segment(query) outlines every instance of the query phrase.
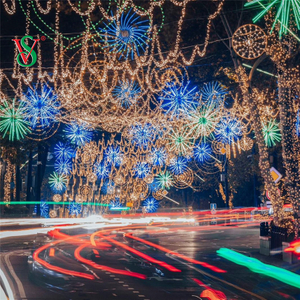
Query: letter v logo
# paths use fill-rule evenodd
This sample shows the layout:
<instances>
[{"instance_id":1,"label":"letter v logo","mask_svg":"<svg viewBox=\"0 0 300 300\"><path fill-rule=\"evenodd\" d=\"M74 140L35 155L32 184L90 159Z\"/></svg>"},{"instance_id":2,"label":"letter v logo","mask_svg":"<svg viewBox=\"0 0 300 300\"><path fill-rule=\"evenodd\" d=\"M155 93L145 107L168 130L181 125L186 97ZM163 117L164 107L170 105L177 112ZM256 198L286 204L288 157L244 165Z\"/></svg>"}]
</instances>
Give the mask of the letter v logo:
<instances>
[{"instance_id":1,"label":"letter v logo","mask_svg":"<svg viewBox=\"0 0 300 300\"><path fill-rule=\"evenodd\" d=\"M17 57L17 61L20 66L25 67L29 67L35 64L37 60L37 56L35 51L33 50L36 44L40 39L33 39L33 37L31 36L24 36L21 40L19 39L13 39L12 42L13 40L16 44L19 51L19 53ZM31 48L25 43L25 39L28 38L34 41L34 43L32 47ZM32 59L32 60L30 64L27 64L28 60L31 55ZM21 56L23 63L21 62L20 57ZM23 50L22 48L23 46Z\"/></svg>"}]
</instances>

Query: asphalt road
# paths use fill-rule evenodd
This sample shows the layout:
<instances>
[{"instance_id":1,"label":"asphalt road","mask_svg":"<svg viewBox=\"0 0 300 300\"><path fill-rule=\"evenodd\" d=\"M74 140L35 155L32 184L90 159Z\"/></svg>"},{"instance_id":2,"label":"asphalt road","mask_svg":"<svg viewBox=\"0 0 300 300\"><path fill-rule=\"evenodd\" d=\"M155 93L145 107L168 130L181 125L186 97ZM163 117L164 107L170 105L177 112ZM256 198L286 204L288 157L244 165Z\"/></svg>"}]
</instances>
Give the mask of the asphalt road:
<instances>
[{"instance_id":1,"label":"asphalt road","mask_svg":"<svg viewBox=\"0 0 300 300\"><path fill-rule=\"evenodd\" d=\"M263 274L254 273L245 267L236 264L217 255L216 251L221 248L229 248L249 256L259 252L259 227L234 228L225 226L210 227L175 226L150 226L139 228L123 228L107 229L94 237L94 243L108 243L110 247L105 247L92 245L91 235L97 230L87 230L81 229L65 230L61 229L59 232L74 238L60 241L40 252L38 257L52 266L95 277L91 279L72 276L51 270L37 264L38 268L31 272L31 256L34 250L45 244L50 244L43 237L39 237L37 242L36 236L12 237L1 241L1 268L5 274L15 294L15 299L75 299L90 300L97 299L160 300L219 299L265 299L269 300L286 299L300 299L300 290ZM81 261L73 255L81 246L79 253ZM131 275L140 274L147 278L141 279ZM131 234L141 240L131 239L127 234ZM192 262L187 259L194 259L201 263ZM121 270L128 274L117 274ZM300 273L299 266L296 272ZM75 235L86 235L79 237Z\"/></svg>"}]
</instances>

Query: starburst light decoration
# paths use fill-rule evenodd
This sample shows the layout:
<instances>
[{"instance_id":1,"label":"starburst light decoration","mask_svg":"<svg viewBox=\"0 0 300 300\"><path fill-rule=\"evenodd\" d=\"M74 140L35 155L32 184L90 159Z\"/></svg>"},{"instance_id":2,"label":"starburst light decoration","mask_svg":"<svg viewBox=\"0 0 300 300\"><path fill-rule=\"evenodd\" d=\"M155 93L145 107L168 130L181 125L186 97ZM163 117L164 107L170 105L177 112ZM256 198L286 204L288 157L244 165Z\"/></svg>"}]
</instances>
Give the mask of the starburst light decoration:
<instances>
[{"instance_id":1,"label":"starburst light decoration","mask_svg":"<svg viewBox=\"0 0 300 300\"><path fill-rule=\"evenodd\" d=\"M173 173L176 175L180 175L187 171L188 169L188 159L182 156L178 156L171 159L171 161L169 165L169 167L172 173Z\"/></svg>"},{"instance_id":2,"label":"starburst light decoration","mask_svg":"<svg viewBox=\"0 0 300 300\"><path fill-rule=\"evenodd\" d=\"M205 103L202 105L196 110L190 114L188 118L190 122L189 123L188 125L192 134L195 138L200 138L198 137L204 138L208 137L214 134L212 134L220 119L220 112L216 109L215 109L214 105L210 105Z\"/></svg>"},{"instance_id":3,"label":"starburst light decoration","mask_svg":"<svg viewBox=\"0 0 300 300\"><path fill-rule=\"evenodd\" d=\"M40 204L40 216L44 218L49 218L49 204L45 201L41 201Z\"/></svg>"},{"instance_id":4,"label":"starburst light decoration","mask_svg":"<svg viewBox=\"0 0 300 300\"><path fill-rule=\"evenodd\" d=\"M36 86L35 89L28 88L27 94L24 94L24 111L26 119L30 122L31 129L36 129L38 126L42 128L51 126L49 125L56 121L56 117L59 113L59 109L60 105L59 101L57 99L57 95L55 95L53 89L49 87L44 84L39 90Z\"/></svg>"},{"instance_id":5,"label":"starburst light decoration","mask_svg":"<svg viewBox=\"0 0 300 300\"><path fill-rule=\"evenodd\" d=\"M165 173L159 173L156 178L158 178L157 179L159 186L160 189L170 189L172 187L173 183L173 179L172 174L168 171L163 172Z\"/></svg>"},{"instance_id":6,"label":"starburst light decoration","mask_svg":"<svg viewBox=\"0 0 300 300\"><path fill-rule=\"evenodd\" d=\"M180 126L179 127L173 128L169 135L167 137L167 142L168 150L170 153L174 153L177 155L189 156L192 152L192 150L194 142L194 138L191 133L191 132L188 127L184 127Z\"/></svg>"},{"instance_id":7,"label":"starburst light decoration","mask_svg":"<svg viewBox=\"0 0 300 300\"><path fill-rule=\"evenodd\" d=\"M194 149L194 156L195 160L201 163L202 163L208 160L212 157L211 152L212 154L212 150L209 144L203 142L203 143L196 145Z\"/></svg>"},{"instance_id":8,"label":"starburst light decoration","mask_svg":"<svg viewBox=\"0 0 300 300\"><path fill-rule=\"evenodd\" d=\"M82 123L72 122L73 123L67 125L64 131L66 136L70 141L72 143L77 145L78 146L84 146L84 144L89 142L92 140L93 134L92 128L86 123Z\"/></svg>"},{"instance_id":9,"label":"starburst light decoration","mask_svg":"<svg viewBox=\"0 0 300 300\"><path fill-rule=\"evenodd\" d=\"M57 172L52 172L54 173L49 176L49 183L51 187L54 191L61 192L66 189L67 177L65 175L56 173Z\"/></svg>"},{"instance_id":10,"label":"starburst light decoration","mask_svg":"<svg viewBox=\"0 0 300 300\"><path fill-rule=\"evenodd\" d=\"M244 7L259 7L262 11L256 15L253 19L254 24L265 15L272 9L275 9L276 13L274 21L272 28L272 32L278 21L280 27L279 32L279 37L281 37L289 32L290 23L291 17L296 22L298 30L300 30L300 0L273 0L269 1L263 0L253 0L246 3Z\"/></svg>"},{"instance_id":11,"label":"starburst light decoration","mask_svg":"<svg viewBox=\"0 0 300 300\"><path fill-rule=\"evenodd\" d=\"M69 206L69 213L71 216L75 215L73 216L77 216L81 214L82 208L80 203L72 202L71 202Z\"/></svg>"},{"instance_id":12,"label":"starburst light decoration","mask_svg":"<svg viewBox=\"0 0 300 300\"><path fill-rule=\"evenodd\" d=\"M156 212L159 205L158 201L152 197L147 198L143 203L143 205L146 209L147 214L148 213L152 213Z\"/></svg>"},{"instance_id":13,"label":"starburst light decoration","mask_svg":"<svg viewBox=\"0 0 300 300\"><path fill-rule=\"evenodd\" d=\"M149 20L142 20L134 11L133 13L131 9L127 12L123 11L120 17L105 26L105 28L99 28L100 34L105 45L104 48L108 48L112 52L116 53L120 55L119 60L123 57L127 60L130 56L134 60L134 52L139 56L141 51L144 52L149 39L147 35L150 28Z\"/></svg>"},{"instance_id":14,"label":"starburst light decoration","mask_svg":"<svg viewBox=\"0 0 300 300\"><path fill-rule=\"evenodd\" d=\"M278 122L274 119L272 119L266 123L263 123L263 130L264 138L265 142L268 147L271 147L276 145L276 142L280 142L281 140L281 135Z\"/></svg>"},{"instance_id":15,"label":"starburst light decoration","mask_svg":"<svg viewBox=\"0 0 300 300\"><path fill-rule=\"evenodd\" d=\"M236 118L227 117L223 117L220 121L216 128L215 133L216 131L216 139L220 142L221 142L225 144L229 144L229 145L235 142L241 138L242 134L242 127L240 121Z\"/></svg>"},{"instance_id":16,"label":"starburst light decoration","mask_svg":"<svg viewBox=\"0 0 300 300\"><path fill-rule=\"evenodd\" d=\"M167 83L165 88L162 92L159 98L161 104L161 108L165 113L170 115L171 118L178 117L181 115L186 116L198 106L198 101L196 98L196 87L192 88L193 89L188 89L189 81L186 85L182 85L178 86L177 84L171 83Z\"/></svg>"},{"instance_id":17,"label":"starburst light decoration","mask_svg":"<svg viewBox=\"0 0 300 300\"><path fill-rule=\"evenodd\" d=\"M73 158L74 156L75 158L75 150L71 147L66 144L62 143L63 142L59 142L55 145L54 150L54 152L56 159L61 160L68 160Z\"/></svg>"},{"instance_id":18,"label":"starburst light decoration","mask_svg":"<svg viewBox=\"0 0 300 300\"><path fill-rule=\"evenodd\" d=\"M123 82L119 82L119 85L116 86L112 92L113 100L113 102L115 102L122 107L126 108L127 109L132 105L136 104L140 96L141 92L141 90L137 82L134 81L132 82L127 79L127 80Z\"/></svg>"},{"instance_id":19,"label":"starburst light decoration","mask_svg":"<svg viewBox=\"0 0 300 300\"><path fill-rule=\"evenodd\" d=\"M115 198L115 200L111 200L109 206L111 210L117 210L122 208L123 206L123 204L121 203L119 198Z\"/></svg>"},{"instance_id":20,"label":"starburst light decoration","mask_svg":"<svg viewBox=\"0 0 300 300\"><path fill-rule=\"evenodd\" d=\"M122 163L124 155L121 151L119 146L109 146L105 151L105 156L108 162L113 165L119 167Z\"/></svg>"},{"instance_id":21,"label":"starburst light decoration","mask_svg":"<svg viewBox=\"0 0 300 300\"><path fill-rule=\"evenodd\" d=\"M3 138L8 134L10 141L19 140L23 138L32 131L29 128L29 122L24 119L24 107L22 102L16 107L14 99L10 105L5 99L4 104L0 106L0 130L3 134Z\"/></svg>"},{"instance_id":22,"label":"starburst light decoration","mask_svg":"<svg viewBox=\"0 0 300 300\"><path fill-rule=\"evenodd\" d=\"M152 165L153 164L155 166L163 166L166 162L166 160L168 156L167 152L165 148L161 147L160 148L154 147L151 151L149 155L149 159Z\"/></svg>"},{"instance_id":23,"label":"starburst light decoration","mask_svg":"<svg viewBox=\"0 0 300 300\"><path fill-rule=\"evenodd\" d=\"M70 174L70 173L72 169L72 162L70 160L66 159L66 160L59 159L55 161L54 167L56 172L61 175L66 175Z\"/></svg>"},{"instance_id":24,"label":"starburst light decoration","mask_svg":"<svg viewBox=\"0 0 300 300\"><path fill-rule=\"evenodd\" d=\"M147 149L150 143L154 140L156 135L155 133L155 129L152 125L147 123L148 124L140 125L141 124L134 125L130 128L130 132L129 132L131 139L132 143L139 147L146 149Z\"/></svg>"},{"instance_id":25,"label":"starburst light decoration","mask_svg":"<svg viewBox=\"0 0 300 300\"><path fill-rule=\"evenodd\" d=\"M103 179L104 179L108 178L110 173L111 169L109 165L106 161L100 161L102 162L97 162L94 166L94 171L98 178Z\"/></svg>"},{"instance_id":26,"label":"starburst light decoration","mask_svg":"<svg viewBox=\"0 0 300 300\"><path fill-rule=\"evenodd\" d=\"M150 169L151 171L149 164L145 162L137 162L133 169L134 173L134 177L135 176L139 178L143 178L147 177L150 173Z\"/></svg>"},{"instance_id":27,"label":"starburst light decoration","mask_svg":"<svg viewBox=\"0 0 300 300\"><path fill-rule=\"evenodd\" d=\"M225 98L228 93L228 92L227 88L223 86L220 82L214 81L213 81L204 85L200 91L201 96L202 94L202 99L203 101L208 103L217 107L219 105L223 102L224 102Z\"/></svg>"}]
</instances>

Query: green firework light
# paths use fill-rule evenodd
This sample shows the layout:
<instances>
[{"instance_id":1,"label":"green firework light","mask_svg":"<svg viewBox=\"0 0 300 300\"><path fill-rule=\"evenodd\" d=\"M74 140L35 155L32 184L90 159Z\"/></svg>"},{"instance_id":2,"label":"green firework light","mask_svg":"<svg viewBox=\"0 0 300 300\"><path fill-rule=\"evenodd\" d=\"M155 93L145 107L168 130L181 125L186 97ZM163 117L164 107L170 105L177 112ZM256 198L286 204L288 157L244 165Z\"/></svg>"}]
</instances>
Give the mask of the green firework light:
<instances>
[{"instance_id":1,"label":"green firework light","mask_svg":"<svg viewBox=\"0 0 300 300\"><path fill-rule=\"evenodd\" d=\"M300 31L300 0L274 0L269 2L269 3L263 0L253 0L253 1L246 3L244 7L250 7L258 5L262 8L262 11L253 18L253 22L255 23L271 10L272 8L276 8L276 13L274 22L271 31L272 32L278 21L280 23L280 27L279 34L280 38L285 34L292 33L289 28L290 24L291 15L292 15L297 25L297 27ZM297 37L294 34L292 35Z\"/></svg>"},{"instance_id":2,"label":"green firework light","mask_svg":"<svg viewBox=\"0 0 300 300\"><path fill-rule=\"evenodd\" d=\"M189 118L190 122L189 126L192 132L195 132L196 136L207 137L212 134L212 133L219 121L219 119L217 115L217 111L212 107L211 106L207 107L203 107L197 111L190 114Z\"/></svg>"},{"instance_id":3,"label":"green firework light","mask_svg":"<svg viewBox=\"0 0 300 300\"><path fill-rule=\"evenodd\" d=\"M66 186L67 181L67 177L64 175L59 175L58 173L54 172L49 177L49 183L51 187L52 188L58 191L62 191Z\"/></svg>"},{"instance_id":4,"label":"green firework light","mask_svg":"<svg viewBox=\"0 0 300 300\"><path fill-rule=\"evenodd\" d=\"M281 140L281 135L280 130L278 125L279 123L275 120L273 119L272 121L272 119L266 123L263 123L263 133L265 142L268 147L271 147L276 145L276 142L280 142Z\"/></svg>"},{"instance_id":5,"label":"green firework light","mask_svg":"<svg viewBox=\"0 0 300 300\"><path fill-rule=\"evenodd\" d=\"M173 179L171 173L169 171L165 171L167 172L161 173L158 176L157 174L157 178L159 185L159 187L162 189L170 189L170 188L173 184Z\"/></svg>"},{"instance_id":6,"label":"green firework light","mask_svg":"<svg viewBox=\"0 0 300 300\"><path fill-rule=\"evenodd\" d=\"M225 248L220 248L217 252L218 255L237 264L244 266L251 270L252 272L261 274L264 276L268 276L292 286L297 287L295 288L300 288L300 275L284 269L263 263L257 259L249 257L229 249Z\"/></svg>"},{"instance_id":7,"label":"green firework light","mask_svg":"<svg viewBox=\"0 0 300 300\"><path fill-rule=\"evenodd\" d=\"M3 132L3 138L9 133L9 140L11 141L18 140L22 139L26 135L31 132L29 128L30 123L24 119L24 106L22 101L17 108L15 104L15 98L11 104L10 104L5 100L3 105L0 108L0 131Z\"/></svg>"},{"instance_id":8,"label":"green firework light","mask_svg":"<svg viewBox=\"0 0 300 300\"><path fill-rule=\"evenodd\" d=\"M181 155L185 155L192 149L194 141L193 137L191 136L189 131L187 127L186 129L177 129L173 130L169 136L169 140L168 144L170 148L169 149L170 152L174 152L173 151L177 154Z\"/></svg>"}]
</instances>

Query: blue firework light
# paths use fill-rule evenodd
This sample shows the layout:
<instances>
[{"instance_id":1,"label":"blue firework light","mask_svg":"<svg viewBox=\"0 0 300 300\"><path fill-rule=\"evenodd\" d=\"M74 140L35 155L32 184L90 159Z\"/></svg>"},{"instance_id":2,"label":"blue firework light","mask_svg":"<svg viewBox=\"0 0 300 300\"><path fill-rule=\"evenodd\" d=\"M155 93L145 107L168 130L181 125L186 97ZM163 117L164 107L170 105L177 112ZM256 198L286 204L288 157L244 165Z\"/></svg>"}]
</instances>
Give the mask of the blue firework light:
<instances>
[{"instance_id":1,"label":"blue firework light","mask_svg":"<svg viewBox=\"0 0 300 300\"><path fill-rule=\"evenodd\" d=\"M131 126L129 134L130 134L131 139L132 143L141 148L147 149L149 146L151 142L153 142L156 136L156 131L154 127L150 124L148 123L144 125L137 125Z\"/></svg>"},{"instance_id":2,"label":"blue firework light","mask_svg":"<svg viewBox=\"0 0 300 300\"><path fill-rule=\"evenodd\" d=\"M134 58L134 52L140 57L140 53L145 51L145 47L146 47L149 40L150 23L149 20L143 20L134 12L130 9L128 12L124 11L116 16L117 19L108 24L103 28L99 28L100 35L102 40L105 44L104 48L109 48L111 53L112 52L116 53L120 55L119 60L123 57L126 59L129 57Z\"/></svg>"},{"instance_id":3,"label":"blue firework light","mask_svg":"<svg viewBox=\"0 0 300 300\"><path fill-rule=\"evenodd\" d=\"M159 190L160 188L160 184L158 180L156 179L158 178L154 178L153 182L149 184L148 183L148 187L151 192L155 192Z\"/></svg>"},{"instance_id":4,"label":"blue firework light","mask_svg":"<svg viewBox=\"0 0 300 300\"><path fill-rule=\"evenodd\" d=\"M169 168L173 174L177 175L181 175L182 174L188 170L188 159L185 157L181 156L177 156L177 157L172 158L169 165Z\"/></svg>"},{"instance_id":5,"label":"blue firework light","mask_svg":"<svg viewBox=\"0 0 300 300\"><path fill-rule=\"evenodd\" d=\"M48 218L49 216L49 204L45 201L41 201L40 204L40 216L44 218Z\"/></svg>"},{"instance_id":6,"label":"blue firework light","mask_svg":"<svg viewBox=\"0 0 300 300\"><path fill-rule=\"evenodd\" d=\"M38 128L38 127L42 128L49 127L52 123L56 121L56 117L58 116L59 112L60 103L57 99L57 95L55 95L53 89L43 84L39 90L36 86L35 89L28 88L27 94L24 94L24 112L26 120L30 121L30 126L34 129Z\"/></svg>"},{"instance_id":7,"label":"blue firework light","mask_svg":"<svg viewBox=\"0 0 300 300\"><path fill-rule=\"evenodd\" d=\"M216 81L212 81L204 85L200 91L200 92L202 95L202 100L212 105L216 105L217 106L224 102L226 96L228 92L227 88L223 86L223 85Z\"/></svg>"},{"instance_id":8,"label":"blue firework light","mask_svg":"<svg viewBox=\"0 0 300 300\"><path fill-rule=\"evenodd\" d=\"M100 180L101 179L107 179L109 177L111 170L111 168L108 162L104 160L100 162L97 162L94 166L94 172Z\"/></svg>"},{"instance_id":9,"label":"blue firework light","mask_svg":"<svg viewBox=\"0 0 300 300\"><path fill-rule=\"evenodd\" d=\"M117 102L120 106L125 108L128 109L131 105L135 105L137 102L141 94L141 89L138 84L137 82L133 81L134 82L127 80L123 82L119 82L119 85L115 87L112 93L113 98L114 102Z\"/></svg>"},{"instance_id":10,"label":"blue firework light","mask_svg":"<svg viewBox=\"0 0 300 300\"><path fill-rule=\"evenodd\" d=\"M59 159L55 161L54 167L56 172L61 175L66 175L70 174L70 173L72 169L72 162L70 160L66 159L67 160Z\"/></svg>"},{"instance_id":11,"label":"blue firework light","mask_svg":"<svg viewBox=\"0 0 300 300\"><path fill-rule=\"evenodd\" d=\"M116 197L115 200L111 200L109 206L111 210L117 210L122 208L123 206L123 205L120 201L120 199Z\"/></svg>"},{"instance_id":12,"label":"blue firework light","mask_svg":"<svg viewBox=\"0 0 300 300\"><path fill-rule=\"evenodd\" d=\"M187 115L197 107L199 103L196 98L197 94L196 91L196 87L190 89L188 88L189 82L187 84L178 86L177 84L173 83L167 83L166 88L164 89L159 97L161 103L161 107L166 114L170 114L172 119L174 117L178 117L181 115Z\"/></svg>"},{"instance_id":13,"label":"blue firework light","mask_svg":"<svg viewBox=\"0 0 300 300\"><path fill-rule=\"evenodd\" d=\"M147 198L144 202L143 200L143 205L146 209L147 212L150 213L156 212L159 206L159 202L154 198L152 197Z\"/></svg>"},{"instance_id":14,"label":"blue firework light","mask_svg":"<svg viewBox=\"0 0 300 300\"><path fill-rule=\"evenodd\" d=\"M151 169L148 163L144 162L137 162L133 169L135 177L142 178L142 179L146 177L150 174Z\"/></svg>"},{"instance_id":15,"label":"blue firework light","mask_svg":"<svg viewBox=\"0 0 300 300\"><path fill-rule=\"evenodd\" d=\"M76 151L71 147L66 144L62 143L63 142L59 142L55 145L54 150L54 154L56 159L59 160L69 160L75 157Z\"/></svg>"},{"instance_id":16,"label":"blue firework light","mask_svg":"<svg viewBox=\"0 0 300 300\"><path fill-rule=\"evenodd\" d=\"M149 159L152 165L153 164L155 166L163 166L166 162L167 156L168 158L167 152L165 148L161 147L160 148L154 147L151 151L149 155Z\"/></svg>"},{"instance_id":17,"label":"blue firework light","mask_svg":"<svg viewBox=\"0 0 300 300\"><path fill-rule=\"evenodd\" d=\"M211 146L207 143L202 142L202 143L195 146L194 151L194 156L195 160L201 163L203 163L209 160L212 156L212 151Z\"/></svg>"},{"instance_id":18,"label":"blue firework light","mask_svg":"<svg viewBox=\"0 0 300 300\"><path fill-rule=\"evenodd\" d=\"M240 139L242 135L242 125L240 121L236 118L225 117L220 120L220 121L216 128L215 133L216 131L216 139L220 142L224 143L225 144L230 144Z\"/></svg>"},{"instance_id":19,"label":"blue firework light","mask_svg":"<svg viewBox=\"0 0 300 300\"><path fill-rule=\"evenodd\" d=\"M107 179L105 180L104 181L100 191L102 195L112 194L114 192L115 186L114 182L110 180Z\"/></svg>"},{"instance_id":20,"label":"blue firework light","mask_svg":"<svg viewBox=\"0 0 300 300\"><path fill-rule=\"evenodd\" d=\"M76 122L67 125L64 131L66 136L70 141L72 143L78 146L82 146L91 141L93 136L93 131L91 127L86 123L82 123L80 124Z\"/></svg>"},{"instance_id":21,"label":"blue firework light","mask_svg":"<svg viewBox=\"0 0 300 300\"><path fill-rule=\"evenodd\" d=\"M70 203L69 208L69 214L72 215L79 216L77 215L81 214L82 208L81 204L77 203L73 201L73 202Z\"/></svg>"},{"instance_id":22,"label":"blue firework light","mask_svg":"<svg viewBox=\"0 0 300 300\"><path fill-rule=\"evenodd\" d=\"M109 146L105 151L105 156L107 161L111 164L118 167L119 166L122 164L123 159L124 155L120 149L120 147L118 146Z\"/></svg>"}]
</instances>

